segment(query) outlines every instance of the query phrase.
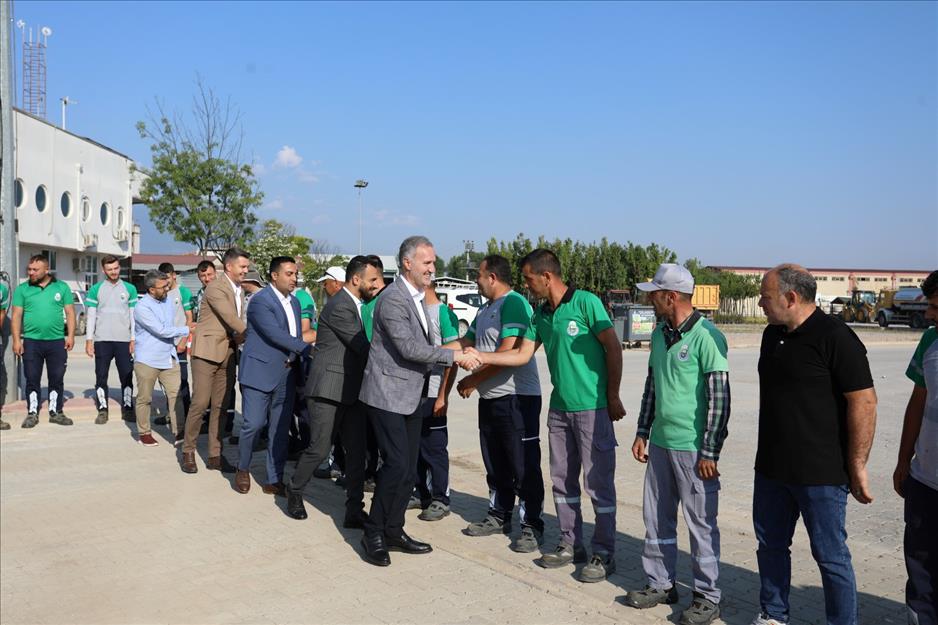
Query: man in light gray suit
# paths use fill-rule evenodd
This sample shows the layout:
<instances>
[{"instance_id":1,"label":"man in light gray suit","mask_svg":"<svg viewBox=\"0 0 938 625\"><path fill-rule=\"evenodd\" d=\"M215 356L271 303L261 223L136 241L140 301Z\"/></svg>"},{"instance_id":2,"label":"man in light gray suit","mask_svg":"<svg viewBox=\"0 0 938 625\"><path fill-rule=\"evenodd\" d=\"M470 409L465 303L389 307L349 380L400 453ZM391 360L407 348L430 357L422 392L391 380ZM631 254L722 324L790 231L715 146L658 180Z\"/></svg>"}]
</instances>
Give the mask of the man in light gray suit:
<instances>
[{"instance_id":1,"label":"man in light gray suit","mask_svg":"<svg viewBox=\"0 0 938 625\"><path fill-rule=\"evenodd\" d=\"M345 270L343 286L330 297L319 318L316 344L305 391L310 419L310 443L298 460L296 469L287 488L288 503L286 512L295 519L307 519L302 493L317 467L328 456L330 448L338 433L346 452L346 475L347 501L344 527L362 529L365 520L363 497L365 463L366 411L358 397L369 349L361 318L361 304L371 300L377 293L380 273L374 261L365 256L354 256Z\"/></svg>"},{"instance_id":2,"label":"man in light gray suit","mask_svg":"<svg viewBox=\"0 0 938 625\"><path fill-rule=\"evenodd\" d=\"M427 396L429 375L434 365L451 366L454 362L465 368L475 368L480 364L477 356L432 345L429 337L424 292L433 280L436 256L431 242L423 236L411 236L401 243L398 259L400 271L398 279L383 291L375 306L371 347L359 398L368 406L368 417L374 429L383 463L376 476L376 486L362 541L366 561L378 566L390 565L389 549L412 553L430 553L431 545L413 540L404 531L404 514L414 484L422 423L428 403L420 401Z\"/></svg>"}]
</instances>

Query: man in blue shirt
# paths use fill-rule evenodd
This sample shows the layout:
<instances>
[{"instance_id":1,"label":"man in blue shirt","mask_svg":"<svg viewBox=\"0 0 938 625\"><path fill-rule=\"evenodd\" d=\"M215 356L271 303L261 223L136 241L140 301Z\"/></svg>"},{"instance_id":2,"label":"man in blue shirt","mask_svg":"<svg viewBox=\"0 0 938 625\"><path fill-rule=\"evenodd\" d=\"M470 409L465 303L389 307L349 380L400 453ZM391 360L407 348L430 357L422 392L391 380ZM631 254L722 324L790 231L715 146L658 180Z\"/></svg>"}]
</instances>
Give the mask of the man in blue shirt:
<instances>
[{"instance_id":1,"label":"man in blue shirt","mask_svg":"<svg viewBox=\"0 0 938 625\"><path fill-rule=\"evenodd\" d=\"M190 335L190 326L175 326L175 305L167 297L170 287L169 275L157 270L150 270L145 277L146 296L141 297L134 310L135 330L135 357L134 370L137 381L137 398L135 411L138 429L139 442L145 446L159 445L150 432L150 412L153 389L157 380L161 383L167 395L168 406L174 406L181 380L179 360L176 345L180 338ZM169 410L172 430L176 437L176 445L180 444L182 437L176 419L176 411Z\"/></svg>"}]
</instances>

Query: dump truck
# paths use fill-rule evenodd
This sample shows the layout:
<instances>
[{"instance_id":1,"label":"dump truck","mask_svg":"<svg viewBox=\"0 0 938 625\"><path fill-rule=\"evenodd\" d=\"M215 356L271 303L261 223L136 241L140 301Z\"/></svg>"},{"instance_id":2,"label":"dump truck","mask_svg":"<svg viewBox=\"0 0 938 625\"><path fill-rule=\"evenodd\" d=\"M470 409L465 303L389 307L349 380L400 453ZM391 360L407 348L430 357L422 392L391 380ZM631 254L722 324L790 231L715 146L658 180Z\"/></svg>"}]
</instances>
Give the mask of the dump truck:
<instances>
[{"instance_id":1,"label":"dump truck","mask_svg":"<svg viewBox=\"0 0 938 625\"><path fill-rule=\"evenodd\" d=\"M897 290L886 289L880 292L875 305L874 318L879 326L885 328L892 324L906 324L915 329L924 328L929 324L924 315L929 304L920 287L904 287Z\"/></svg>"},{"instance_id":2,"label":"dump truck","mask_svg":"<svg viewBox=\"0 0 938 625\"><path fill-rule=\"evenodd\" d=\"M699 284L695 286L691 305L707 317L712 318L713 314L719 310L720 302L720 285L715 285Z\"/></svg>"}]
</instances>

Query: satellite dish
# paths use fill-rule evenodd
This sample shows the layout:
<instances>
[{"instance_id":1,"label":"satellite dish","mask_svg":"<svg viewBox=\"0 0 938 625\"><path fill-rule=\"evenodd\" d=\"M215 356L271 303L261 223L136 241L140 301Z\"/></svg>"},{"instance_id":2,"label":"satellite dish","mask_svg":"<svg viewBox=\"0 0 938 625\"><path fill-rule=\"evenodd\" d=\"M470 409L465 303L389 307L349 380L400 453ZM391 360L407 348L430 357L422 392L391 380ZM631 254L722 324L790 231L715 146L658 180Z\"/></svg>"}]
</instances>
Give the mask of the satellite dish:
<instances>
[{"instance_id":1,"label":"satellite dish","mask_svg":"<svg viewBox=\"0 0 938 625\"><path fill-rule=\"evenodd\" d=\"M51 36L52 32L52 29L48 27L42 27L41 31L42 35L46 36L47 37Z\"/></svg>"}]
</instances>

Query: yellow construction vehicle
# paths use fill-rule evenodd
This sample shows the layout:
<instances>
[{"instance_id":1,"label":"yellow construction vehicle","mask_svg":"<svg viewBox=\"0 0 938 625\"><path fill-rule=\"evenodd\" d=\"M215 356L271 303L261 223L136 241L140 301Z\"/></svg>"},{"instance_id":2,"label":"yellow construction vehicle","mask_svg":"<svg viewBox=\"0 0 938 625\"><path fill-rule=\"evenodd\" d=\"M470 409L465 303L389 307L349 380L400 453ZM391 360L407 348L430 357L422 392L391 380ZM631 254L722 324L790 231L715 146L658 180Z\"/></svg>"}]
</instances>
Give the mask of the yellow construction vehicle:
<instances>
[{"instance_id":1,"label":"yellow construction vehicle","mask_svg":"<svg viewBox=\"0 0 938 625\"><path fill-rule=\"evenodd\" d=\"M877 300L876 292L864 290L853 290L851 300L844 304L841 314L843 320L847 322L870 323L874 321L874 312Z\"/></svg>"}]
</instances>

